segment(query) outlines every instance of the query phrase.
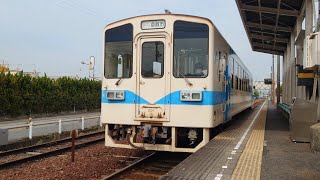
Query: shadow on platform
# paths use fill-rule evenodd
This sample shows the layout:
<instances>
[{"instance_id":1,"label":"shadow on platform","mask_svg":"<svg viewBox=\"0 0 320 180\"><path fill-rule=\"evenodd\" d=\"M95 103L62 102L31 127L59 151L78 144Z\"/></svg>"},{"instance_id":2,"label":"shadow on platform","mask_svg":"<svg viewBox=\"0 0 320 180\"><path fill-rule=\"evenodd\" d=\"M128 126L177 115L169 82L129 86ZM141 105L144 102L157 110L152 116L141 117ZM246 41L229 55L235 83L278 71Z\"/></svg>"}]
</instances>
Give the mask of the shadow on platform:
<instances>
[{"instance_id":1,"label":"shadow on platform","mask_svg":"<svg viewBox=\"0 0 320 180\"><path fill-rule=\"evenodd\" d=\"M265 146L263 152L262 166L261 175L261 179L267 179L265 180L274 179L318 179L320 176L320 154L316 154L311 152L309 143L293 143L290 138L289 125L288 120L284 118L279 110L277 110L275 105L270 102L268 108L265 133Z\"/></svg>"}]
</instances>

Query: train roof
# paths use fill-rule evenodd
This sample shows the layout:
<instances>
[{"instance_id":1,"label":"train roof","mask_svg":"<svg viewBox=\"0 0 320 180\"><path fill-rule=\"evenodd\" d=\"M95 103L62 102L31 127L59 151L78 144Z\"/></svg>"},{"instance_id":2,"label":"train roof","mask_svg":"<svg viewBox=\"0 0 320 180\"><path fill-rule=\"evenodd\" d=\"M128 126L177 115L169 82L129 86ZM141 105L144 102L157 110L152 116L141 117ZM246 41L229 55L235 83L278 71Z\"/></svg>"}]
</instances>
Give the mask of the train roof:
<instances>
[{"instance_id":1,"label":"train roof","mask_svg":"<svg viewBox=\"0 0 320 180\"><path fill-rule=\"evenodd\" d=\"M213 22L209 19L204 17L191 15L181 14L150 14L146 15L143 15L135 16L128 18L122 19L111 23L106 26L106 27L112 25L123 21L127 21L133 19L146 17L159 16L170 16L185 17L189 17L196 18L208 21L208 22L214 26Z\"/></svg>"}]
</instances>

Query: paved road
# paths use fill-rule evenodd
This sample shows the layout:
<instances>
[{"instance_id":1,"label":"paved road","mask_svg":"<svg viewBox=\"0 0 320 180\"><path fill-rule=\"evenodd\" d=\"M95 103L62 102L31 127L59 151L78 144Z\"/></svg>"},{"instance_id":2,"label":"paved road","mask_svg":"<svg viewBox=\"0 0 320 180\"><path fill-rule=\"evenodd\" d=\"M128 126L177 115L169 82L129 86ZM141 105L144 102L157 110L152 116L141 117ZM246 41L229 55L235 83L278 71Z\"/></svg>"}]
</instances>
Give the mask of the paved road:
<instances>
[{"instance_id":1,"label":"paved road","mask_svg":"<svg viewBox=\"0 0 320 180\"><path fill-rule=\"evenodd\" d=\"M65 131L69 131L73 129L81 129L81 117L85 117L84 126L85 128L92 127L98 125L99 125L100 121L100 112L94 112L96 113L91 113L72 115L49 117L38 118L32 119L33 125L34 123L33 130L33 136L49 135L47 134L58 132L59 127L58 124L58 120L61 119L62 123L62 132ZM29 136L29 128L27 127L12 128L14 127L27 125L30 122L27 120L12 120L14 121L10 121L0 122L0 129L10 129L8 130L9 136L8 138L9 142L10 142L26 138ZM40 125L46 123L48 123L46 122L53 122L50 124ZM77 120L75 121L69 121L71 120Z\"/></svg>"}]
</instances>

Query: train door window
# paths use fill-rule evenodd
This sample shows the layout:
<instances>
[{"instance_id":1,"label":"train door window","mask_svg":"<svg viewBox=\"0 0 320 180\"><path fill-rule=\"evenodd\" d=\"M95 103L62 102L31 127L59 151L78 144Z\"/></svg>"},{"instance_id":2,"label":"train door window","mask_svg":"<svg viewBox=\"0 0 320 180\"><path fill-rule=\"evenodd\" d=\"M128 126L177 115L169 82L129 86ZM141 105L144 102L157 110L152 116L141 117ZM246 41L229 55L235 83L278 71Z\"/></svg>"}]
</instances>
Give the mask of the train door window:
<instances>
[{"instance_id":1,"label":"train door window","mask_svg":"<svg viewBox=\"0 0 320 180\"><path fill-rule=\"evenodd\" d=\"M132 77L133 45L132 41L133 37L133 27L130 23L125 25L109 29L105 33L105 52L104 73L105 77L109 79L114 78L128 78Z\"/></svg>"},{"instance_id":2,"label":"train door window","mask_svg":"<svg viewBox=\"0 0 320 180\"><path fill-rule=\"evenodd\" d=\"M164 65L164 46L163 42L157 41L155 42L147 42L143 43L142 48L142 60L141 73L144 78L159 78L163 77Z\"/></svg>"},{"instance_id":3,"label":"train door window","mask_svg":"<svg viewBox=\"0 0 320 180\"><path fill-rule=\"evenodd\" d=\"M221 79L224 80L225 71L226 67L225 69L226 63L227 55L228 54L219 52L219 65L218 69L219 67L218 71L219 81L221 81Z\"/></svg>"},{"instance_id":4,"label":"train door window","mask_svg":"<svg viewBox=\"0 0 320 180\"><path fill-rule=\"evenodd\" d=\"M179 78L188 77L199 78L203 77L203 78L208 76L208 58L209 54L208 50L209 42L209 29L208 25L198 23L182 21L176 21L174 24L174 52L173 69L173 73L174 77Z\"/></svg>"},{"instance_id":5,"label":"train door window","mask_svg":"<svg viewBox=\"0 0 320 180\"><path fill-rule=\"evenodd\" d=\"M234 86L234 60L232 57L229 62L229 68L231 77L230 84L230 85L233 90Z\"/></svg>"}]
</instances>

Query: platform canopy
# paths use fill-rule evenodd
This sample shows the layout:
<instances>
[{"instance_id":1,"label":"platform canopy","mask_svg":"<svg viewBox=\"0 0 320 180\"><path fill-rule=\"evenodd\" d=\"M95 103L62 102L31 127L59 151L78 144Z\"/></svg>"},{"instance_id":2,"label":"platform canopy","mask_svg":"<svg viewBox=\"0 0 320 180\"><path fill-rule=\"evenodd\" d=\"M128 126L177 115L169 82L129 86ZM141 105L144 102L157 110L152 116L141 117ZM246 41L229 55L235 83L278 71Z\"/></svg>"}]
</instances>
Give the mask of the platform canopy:
<instances>
[{"instance_id":1,"label":"platform canopy","mask_svg":"<svg viewBox=\"0 0 320 180\"><path fill-rule=\"evenodd\" d=\"M298 16L300 16L304 0L235 0L238 6L239 11L250 42L252 49L255 51L273 54L278 55L282 55L286 49L292 32L295 26Z\"/></svg>"}]
</instances>

